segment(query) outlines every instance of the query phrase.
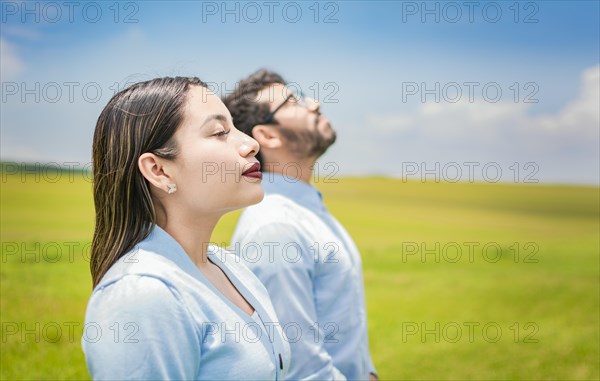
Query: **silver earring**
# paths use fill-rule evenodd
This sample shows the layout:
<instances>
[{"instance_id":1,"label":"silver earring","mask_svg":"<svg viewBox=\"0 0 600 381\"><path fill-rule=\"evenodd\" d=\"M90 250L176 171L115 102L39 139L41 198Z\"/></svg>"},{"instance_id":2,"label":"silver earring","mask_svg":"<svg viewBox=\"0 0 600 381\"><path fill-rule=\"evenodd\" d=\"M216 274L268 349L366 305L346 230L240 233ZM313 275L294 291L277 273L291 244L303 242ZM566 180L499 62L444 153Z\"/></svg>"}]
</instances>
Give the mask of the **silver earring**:
<instances>
[{"instance_id":1,"label":"silver earring","mask_svg":"<svg viewBox=\"0 0 600 381\"><path fill-rule=\"evenodd\" d=\"M168 192L168 194L172 194L176 192L177 190L177 188L176 184L167 184Z\"/></svg>"}]
</instances>

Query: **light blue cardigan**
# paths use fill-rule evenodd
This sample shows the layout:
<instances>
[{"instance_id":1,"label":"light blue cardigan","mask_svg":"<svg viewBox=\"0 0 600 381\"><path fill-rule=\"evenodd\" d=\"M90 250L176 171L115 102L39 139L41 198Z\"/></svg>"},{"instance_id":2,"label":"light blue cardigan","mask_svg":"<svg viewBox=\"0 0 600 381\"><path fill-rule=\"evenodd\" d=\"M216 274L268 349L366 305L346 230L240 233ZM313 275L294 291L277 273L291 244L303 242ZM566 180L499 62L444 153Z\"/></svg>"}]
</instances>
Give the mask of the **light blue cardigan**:
<instances>
[{"instance_id":1,"label":"light blue cardigan","mask_svg":"<svg viewBox=\"0 0 600 381\"><path fill-rule=\"evenodd\" d=\"M255 309L255 314L250 316L234 304L214 287L194 264L184 250L167 232L156 226L150 235L111 267L93 291L87 308L82 343L89 372L93 379L129 379L162 380L170 379L203 380L284 380L290 357L289 345L285 340L267 292L258 279L235 256L215 246L209 246L209 259L222 269L242 295Z\"/></svg>"}]
</instances>

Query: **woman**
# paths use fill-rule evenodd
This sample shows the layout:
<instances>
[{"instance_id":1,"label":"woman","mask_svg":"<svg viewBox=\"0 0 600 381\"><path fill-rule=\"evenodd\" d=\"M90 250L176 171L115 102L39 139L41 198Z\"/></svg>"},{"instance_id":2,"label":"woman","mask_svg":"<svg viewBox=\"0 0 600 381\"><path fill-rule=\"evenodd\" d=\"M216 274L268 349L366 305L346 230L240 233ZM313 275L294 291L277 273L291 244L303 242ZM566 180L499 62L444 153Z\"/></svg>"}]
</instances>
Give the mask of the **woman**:
<instances>
[{"instance_id":1,"label":"woman","mask_svg":"<svg viewBox=\"0 0 600 381\"><path fill-rule=\"evenodd\" d=\"M136 84L116 94L100 114L93 139L93 187L96 212L96 222L91 255L91 266L94 288L86 313L86 323L82 342L89 371L94 379L241 379L264 380L284 379L289 357L289 346L285 341L267 293L257 278L232 255L208 244L215 225L224 213L258 202L263 198L260 168L255 157L259 148L257 142L237 130L226 107L198 78L157 78Z\"/></svg>"}]
</instances>

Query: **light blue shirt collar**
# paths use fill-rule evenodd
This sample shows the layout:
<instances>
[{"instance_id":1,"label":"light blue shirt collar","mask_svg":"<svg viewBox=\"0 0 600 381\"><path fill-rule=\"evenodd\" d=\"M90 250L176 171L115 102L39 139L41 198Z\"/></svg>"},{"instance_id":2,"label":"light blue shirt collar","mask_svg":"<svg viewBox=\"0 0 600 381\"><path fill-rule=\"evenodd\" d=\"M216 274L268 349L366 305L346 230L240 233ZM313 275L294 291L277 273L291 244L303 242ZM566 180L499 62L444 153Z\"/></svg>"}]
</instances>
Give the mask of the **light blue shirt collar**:
<instances>
[{"instance_id":1,"label":"light blue shirt collar","mask_svg":"<svg viewBox=\"0 0 600 381\"><path fill-rule=\"evenodd\" d=\"M179 267L191 276L197 279L203 280L200 272L189 256L184 250L182 246L169 234L159 226L155 225L148 237L136 245L141 249L153 252L164 257L173 262ZM213 249L209 244L208 251L208 256L213 260Z\"/></svg>"},{"instance_id":2,"label":"light blue shirt collar","mask_svg":"<svg viewBox=\"0 0 600 381\"><path fill-rule=\"evenodd\" d=\"M171 261L188 274L203 283L217 295L246 321L253 319L219 291L198 268L180 244L167 232L156 224L149 236L138 244L139 249L150 251ZM255 309L260 314L271 317L271 315L264 310L256 297L250 290L246 283L246 280L241 278L239 274L234 274L232 269L226 265L226 261L223 257L223 252L217 252L217 248L209 244L207 252L207 258L214 264L220 268L243 296Z\"/></svg>"},{"instance_id":3,"label":"light blue shirt collar","mask_svg":"<svg viewBox=\"0 0 600 381\"><path fill-rule=\"evenodd\" d=\"M265 194L280 194L313 211L326 212L327 210L323 202L322 195L315 187L301 180L288 176L269 172L265 172L262 183Z\"/></svg>"}]
</instances>

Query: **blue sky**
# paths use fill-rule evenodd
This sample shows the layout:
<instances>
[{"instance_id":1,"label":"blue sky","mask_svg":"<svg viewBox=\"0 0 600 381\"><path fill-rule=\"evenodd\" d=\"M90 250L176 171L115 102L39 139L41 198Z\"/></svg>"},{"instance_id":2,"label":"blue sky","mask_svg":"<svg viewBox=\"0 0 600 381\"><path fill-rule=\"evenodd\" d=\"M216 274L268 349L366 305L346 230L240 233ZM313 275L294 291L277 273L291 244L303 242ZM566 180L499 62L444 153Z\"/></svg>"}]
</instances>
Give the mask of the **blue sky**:
<instances>
[{"instance_id":1,"label":"blue sky","mask_svg":"<svg viewBox=\"0 0 600 381\"><path fill-rule=\"evenodd\" d=\"M496 177L481 172L481 167L501 168L500 181L515 181L514 162L521 168L517 181L523 182L526 174L542 182L599 184L599 118L598 114L600 55L599 1L504 1L488 2L387 1L225 2L221 1L76 2L2 2L0 7L2 99L0 156L4 160L89 163L94 122L113 92L128 82L166 75L194 75L218 85L214 89L225 93L242 77L261 67L273 68L322 103L322 112L330 118L340 139L319 162L336 164L340 174L381 174L419 180L425 169L440 167L441 179L467 180L468 163L478 163L472 176L483 180ZM455 177L456 163L464 175Z\"/></svg>"}]
</instances>

